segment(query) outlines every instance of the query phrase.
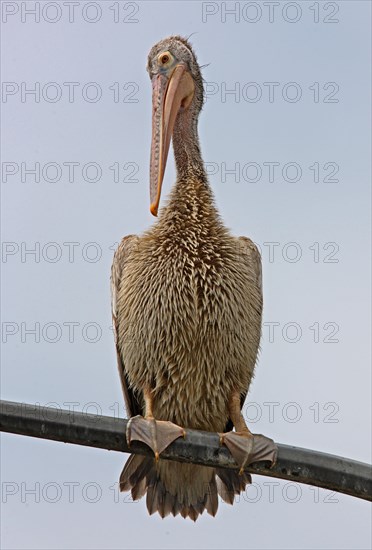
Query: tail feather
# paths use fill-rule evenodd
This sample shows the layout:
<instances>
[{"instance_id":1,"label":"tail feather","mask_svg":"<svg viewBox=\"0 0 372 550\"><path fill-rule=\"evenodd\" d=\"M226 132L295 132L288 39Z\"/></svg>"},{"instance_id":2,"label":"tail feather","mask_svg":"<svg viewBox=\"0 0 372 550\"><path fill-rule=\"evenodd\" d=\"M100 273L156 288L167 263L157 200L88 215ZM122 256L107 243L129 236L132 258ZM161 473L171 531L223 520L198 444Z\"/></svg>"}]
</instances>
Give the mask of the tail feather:
<instances>
[{"instance_id":1,"label":"tail feather","mask_svg":"<svg viewBox=\"0 0 372 550\"><path fill-rule=\"evenodd\" d=\"M152 458L144 457L140 455L131 455L127 461L120 477L120 491L127 491L133 488L139 484L143 480L144 480L152 468L154 462ZM140 498L146 493L143 493L135 499ZM145 490L146 488L146 480L145 482ZM139 489L138 487L137 493Z\"/></svg>"},{"instance_id":2,"label":"tail feather","mask_svg":"<svg viewBox=\"0 0 372 550\"><path fill-rule=\"evenodd\" d=\"M223 500L229 504L233 504L235 495L238 495L245 490L246 485L251 483L251 478L250 474L244 472L240 474L235 470L230 470L219 468L216 469L217 479L217 487L218 493Z\"/></svg>"},{"instance_id":3,"label":"tail feather","mask_svg":"<svg viewBox=\"0 0 372 550\"><path fill-rule=\"evenodd\" d=\"M206 507L208 513L214 517L216 515L218 508L218 492L217 487L216 480L215 476L213 476L212 481L209 486L209 490L207 496L205 507Z\"/></svg>"},{"instance_id":4,"label":"tail feather","mask_svg":"<svg viewBox=\"0 0 372 550\"><path fill-rule=\"evenodd\" d=\"M133 500L138 500L143 497L146 493L147 489L146 480L146 478L144 478L132 487L131 493Z\"/></svg>"},{"instance_id":5,"label":"tail feather","mask_svg":"<svg viewBox=\"0 0 372 550\"><path fill-rule=\"evenodd\" d=\"M131 455L125 465L120 478L120 491L126 491L131 490L132 498L136 501L146 494L146 502L149 515L158 512L163 519L170 514L174 516L179 514L185 518L189 517L194 521L206 510L210 515L215 516L218 508L218 494L226 502L232 504L235 496L245 489L246 484L251 482L250 475L244 473L240 476L236 470L217 469L196 465L165 461L160 460L157 464L153 458L137 455Z\"/></svg>"},{"instance_id":6,"label":"tail feather","mask_svg":"<svg viewBox=\"0 0 372 550\"><path fill-rule=\"evenodd\" d=\"M175 515L176 509L176 497L168 492L166 492L164 500L164 504L162 509L160 512L161 517L165 517L169 515L171 512L174 516Z\"/></svg>"}]
</instances>

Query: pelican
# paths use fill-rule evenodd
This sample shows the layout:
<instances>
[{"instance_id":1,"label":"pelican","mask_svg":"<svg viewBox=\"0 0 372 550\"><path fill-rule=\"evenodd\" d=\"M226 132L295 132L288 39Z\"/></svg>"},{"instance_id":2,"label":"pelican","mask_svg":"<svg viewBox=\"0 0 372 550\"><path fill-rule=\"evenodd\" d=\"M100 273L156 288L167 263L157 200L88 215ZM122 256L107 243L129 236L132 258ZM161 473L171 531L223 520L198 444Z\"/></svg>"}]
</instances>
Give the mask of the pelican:
<instances>
[{"instance_id":1,"label":"pelican","mask_svg":"<svg viewBox=\"0 0 372 550\"><path fill-rule=\"evenodd\" d=\"M241 411L253 375L260 341L262 309L261 260L257 248L249 238L232 236L218 214L201 155L197 125L203 102L203 80L195 54L188 40L179 36L171 36L155 44L149 53L147 69L152 83L152 137L150 171L150 212L157 217L168 152L172 138L177 174L177 179L166 205L161 209L156 223L141 236L131 235L124 237L114 255L111 278L113 319L119 371L127 410L130 417L126 436L128 441L141 440L153 449L154 458L131 454L120 477L120 490L130 491L134 500L146 495L148 513L158 512L162 517L180 514L195 520L205 510L214 517L218 507L218 495L230 504L251 480L244 467L261 460L275 462L276 447L272 439L250 433ZM236 471L162 460L161 453L174 440L185 435L187 428L219 432L221 444L227 445L237 463Z\"/></svg>"}]
</instances>

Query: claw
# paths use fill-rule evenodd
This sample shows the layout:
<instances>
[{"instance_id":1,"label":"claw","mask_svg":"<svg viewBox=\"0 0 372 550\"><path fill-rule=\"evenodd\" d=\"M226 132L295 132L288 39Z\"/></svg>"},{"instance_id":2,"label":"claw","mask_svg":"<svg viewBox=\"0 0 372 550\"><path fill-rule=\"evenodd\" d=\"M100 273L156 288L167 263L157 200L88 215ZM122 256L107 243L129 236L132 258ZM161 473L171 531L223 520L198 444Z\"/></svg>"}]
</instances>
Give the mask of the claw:
<instances>
[{"instance_id":1,"label":"claw","mask_svg":"<svg viewBox=\"0 0 372 550\"><path fill-rule=\"evenodd\" d=\"M132 440L136 440L141 441L147 445L153 450L155 457L155 461L158 462L160 454L175 440L180 437L185 437L185 430L179 426L168 421L158 421L151 417L144 418L140 415L130 418L127 425L126 436L129 447Z\"/></svg>"},{"instance_id":2,"label":"claw","mask_svg":"<svg viewBox=\"0 0 372 550\"><path fill-rule=\"evenodd\" d=\"M220 442L227 446L239 467L239 474L241 475L246 467L254 462L265 461L271 462L271 467L275 464L277 455L277 447L273 440L266 437L260 434L255 435L245 431L243 432L231 432L220 434Z\"/></svg>"}]
</instances>

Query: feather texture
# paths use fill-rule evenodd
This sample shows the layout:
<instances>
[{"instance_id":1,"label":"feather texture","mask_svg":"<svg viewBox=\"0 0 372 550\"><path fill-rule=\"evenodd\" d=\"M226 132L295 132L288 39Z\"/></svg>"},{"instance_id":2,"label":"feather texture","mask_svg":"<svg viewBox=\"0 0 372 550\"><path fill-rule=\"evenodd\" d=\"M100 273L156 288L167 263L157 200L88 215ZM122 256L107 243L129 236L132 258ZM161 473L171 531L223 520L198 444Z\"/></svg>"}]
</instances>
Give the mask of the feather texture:
<instances>
[{"instance_id":1,"label":"feather texture","mask_svg":"<svg viewBox=\"0 0 372 550\"><path fill-rule=\"evenodd\" d=\"M119 369L128 415L144 414L143 392L151 387L154 417L158 420L168 420L186 428L221 432L232 427L228 407L229 396L237 391L243 403L253 376L260 341L262 306L262 282L260 254L252 241L246 237L234 238L220 220L202 161L197 131L197 118L203 102L203 84L195 56L189 43L178 37L171 37L154 46L149 57L149 70L151 74L153 60L164 47L186 63L195 81L195 98L188 111L179 114L174 127L173 142L177 171L177 180L166 206L162 208L157 222L140 237L129 235L122 240L114 256L111 280L113 321ZM124 467L120 481L121 490L131 490L135 500L145 495L149 514L157 512L163 517L170 514L196 519L205 510L214 517L218 506L218 494L230 504L250 481L250 476L189 464L153 460L145 457L131 456Z\"/></svg>"}]
</instances>

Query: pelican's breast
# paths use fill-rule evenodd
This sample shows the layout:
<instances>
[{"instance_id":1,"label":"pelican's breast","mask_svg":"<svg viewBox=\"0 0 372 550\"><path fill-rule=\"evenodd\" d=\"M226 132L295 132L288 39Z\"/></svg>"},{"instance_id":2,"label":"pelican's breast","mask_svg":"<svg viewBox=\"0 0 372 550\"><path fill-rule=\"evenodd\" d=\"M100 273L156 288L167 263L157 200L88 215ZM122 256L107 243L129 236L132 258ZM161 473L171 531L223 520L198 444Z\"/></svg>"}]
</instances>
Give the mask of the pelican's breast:
<instances>
[{"instance_id":1,"label":"pelican's breast","mask_svg":"<svg viewBox=\"0 0 372 550\"><path fill-rule=\"evenodd\" d=\"M134 250L125 267L119 294L120 323L119 335L122 357L131 385L138 390L149 387L155 390L154 413L157 418L165 418L189 427L222 431L226 422L228 396L234 387L245 391L252 375L259 340L260 320L255 323L253 310L247 293L250 283L249 272L236 249L234 240L228 237L217 242L199 243L196 238L184 239L180 243L165 239L161 241L145 238L139 240L138 247Z\"/></svg>"}]
</instances>

